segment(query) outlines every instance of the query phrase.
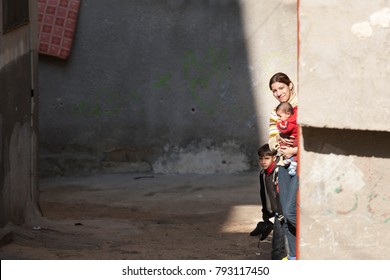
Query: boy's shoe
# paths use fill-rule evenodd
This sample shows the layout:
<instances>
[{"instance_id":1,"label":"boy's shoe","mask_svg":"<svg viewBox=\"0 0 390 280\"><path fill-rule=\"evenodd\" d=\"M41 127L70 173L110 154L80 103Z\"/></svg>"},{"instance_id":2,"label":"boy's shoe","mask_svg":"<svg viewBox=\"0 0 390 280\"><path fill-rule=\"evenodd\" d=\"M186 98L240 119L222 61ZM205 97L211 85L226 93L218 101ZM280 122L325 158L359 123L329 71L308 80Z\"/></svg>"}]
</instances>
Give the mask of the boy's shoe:
<instances>
[{"instance_id":1,"label":"boy's shoe","mask_svg":"<svg viewBox=\"0 0 390 280\"><path fill-rule=\"evenodd\" d=\"M250 236L257 236L261 234L261 228L260 223L262 222L259 222L256 227L251 233L250 231Z\"/></svg>"},{"instance_id":2,"label":"boy's shoe","mask_svg":"<svg viewBox=\"0 0 390 280\"><path fill-rule=\"evenodd\" d=\"M267 221L263 221L258 223L256 227L250 234L250 236L260 236L260 241L264 240L270 233L273 229L273 223L268 220Z\"/></svg>"},{"instance_id":3,"label":"boy's shoe","mask_svg":"<svg viewBox=\"0 0 390 280\"><path fill-rule=\"evenodd\" d=\"M268 235L270 234L274 227L274 224L272 222L268 221L267 221L263 231L262 232L260 237L260 241L262 241L267 238Z\"/></svg>"}]
</instances>

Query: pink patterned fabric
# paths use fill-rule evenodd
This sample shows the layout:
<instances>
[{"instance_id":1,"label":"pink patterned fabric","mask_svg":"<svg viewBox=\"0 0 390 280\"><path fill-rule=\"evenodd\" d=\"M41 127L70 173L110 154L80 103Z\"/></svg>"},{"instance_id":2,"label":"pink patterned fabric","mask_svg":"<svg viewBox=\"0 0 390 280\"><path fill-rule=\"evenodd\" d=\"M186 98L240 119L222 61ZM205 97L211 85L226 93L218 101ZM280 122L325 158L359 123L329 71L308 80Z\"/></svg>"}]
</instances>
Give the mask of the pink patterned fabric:
<instances>
[{"instance_id":1,"label":"pink patterned fabric","mask_svg":"<svg viewBox=\"0 0 390 280\"><path fill-rule=\"evenodd\" d=\"M80 0L38 0L38 23L39 45L39 53L58 57L64 59L68 58L70 54L80 5Z\"/></svg>"}]
</instances>

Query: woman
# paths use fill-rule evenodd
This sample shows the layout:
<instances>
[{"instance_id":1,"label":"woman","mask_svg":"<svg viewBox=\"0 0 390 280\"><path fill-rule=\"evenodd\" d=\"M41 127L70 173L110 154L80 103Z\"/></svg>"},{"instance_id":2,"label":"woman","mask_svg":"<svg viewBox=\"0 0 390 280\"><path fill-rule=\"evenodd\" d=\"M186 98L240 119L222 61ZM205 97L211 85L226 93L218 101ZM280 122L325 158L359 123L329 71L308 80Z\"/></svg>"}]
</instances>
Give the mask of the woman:
<instances>
[{"instance_id":1,"label":"woman","mask_svg":"<svg viewBox=\"0 0 390 280\"><path fill-rule=\"evenodd\" d=\"M279 169L278 178L279 194L280 200L285 220L284 226L285 232L288 242L288 259L296 259L296 208L298 185L298 177L289 175L287 166L284 166L283 160L278 161ZM298 153L297 141L293 139L288 139L280 137L276 124L278 120L278 116L275 109L271 113L269 127L269 146L271 150L278 150L280 155L286 158L290 158ZM275 98L280 102L289 102L294 108L298 106L298 102L297 97L294 91L294 86L289 77L283 73L277 73L272 76L269 82L269 86ZM281 142L285 145L280 145Z\"/></svg>"}]
</instances>

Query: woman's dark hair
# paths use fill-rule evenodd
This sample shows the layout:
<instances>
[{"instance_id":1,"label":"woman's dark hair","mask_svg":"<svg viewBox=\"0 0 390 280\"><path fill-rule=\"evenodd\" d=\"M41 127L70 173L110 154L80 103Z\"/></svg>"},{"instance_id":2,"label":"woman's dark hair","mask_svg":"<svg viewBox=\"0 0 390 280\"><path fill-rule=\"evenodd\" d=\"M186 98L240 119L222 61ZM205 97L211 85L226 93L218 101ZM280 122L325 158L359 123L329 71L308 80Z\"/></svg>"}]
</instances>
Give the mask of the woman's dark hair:
<instances>
[{"instance_id":1,"label":"woman's dark hair","mask_svg":"<svg viewBox=\"0 0 390 280\"><path fill-rule=\"evenodd\" d=\"M271 85L272 86L273 83L277 82L285 84L289 86L291 82L291 84L293 84L290 79L287 75L281 72L274 74L271 78L269 82L269 87L272 91Z\"/></svg>"}]
</instances>

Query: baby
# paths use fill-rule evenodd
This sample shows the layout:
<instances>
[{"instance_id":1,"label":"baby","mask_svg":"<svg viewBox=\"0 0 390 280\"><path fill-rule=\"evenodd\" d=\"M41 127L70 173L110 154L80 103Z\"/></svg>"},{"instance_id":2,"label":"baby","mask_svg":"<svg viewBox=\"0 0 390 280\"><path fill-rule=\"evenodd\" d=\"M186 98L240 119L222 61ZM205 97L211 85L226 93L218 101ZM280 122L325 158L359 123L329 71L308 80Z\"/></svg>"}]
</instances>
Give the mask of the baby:
<instances>
[{"instance_id":1,"label":"baby","mask_svg":"<svg viewBox=\"0 0 390 280\"><path fill-rule=\"evenodd\" d=\"M297 107L294 108L290 103L286 102L281 102L276 108L276 112L279 118L279 120L276 125L279 132L280 137L290 139L296 140L298 135L297 114ZM297 163L296 157L292 157L290 158L284 159L284 163L286 166L288 165L289 174L292 176L296 175ZM280 143L281 147L284 147L283 142Z\"/></svg>"}]
</instances>

